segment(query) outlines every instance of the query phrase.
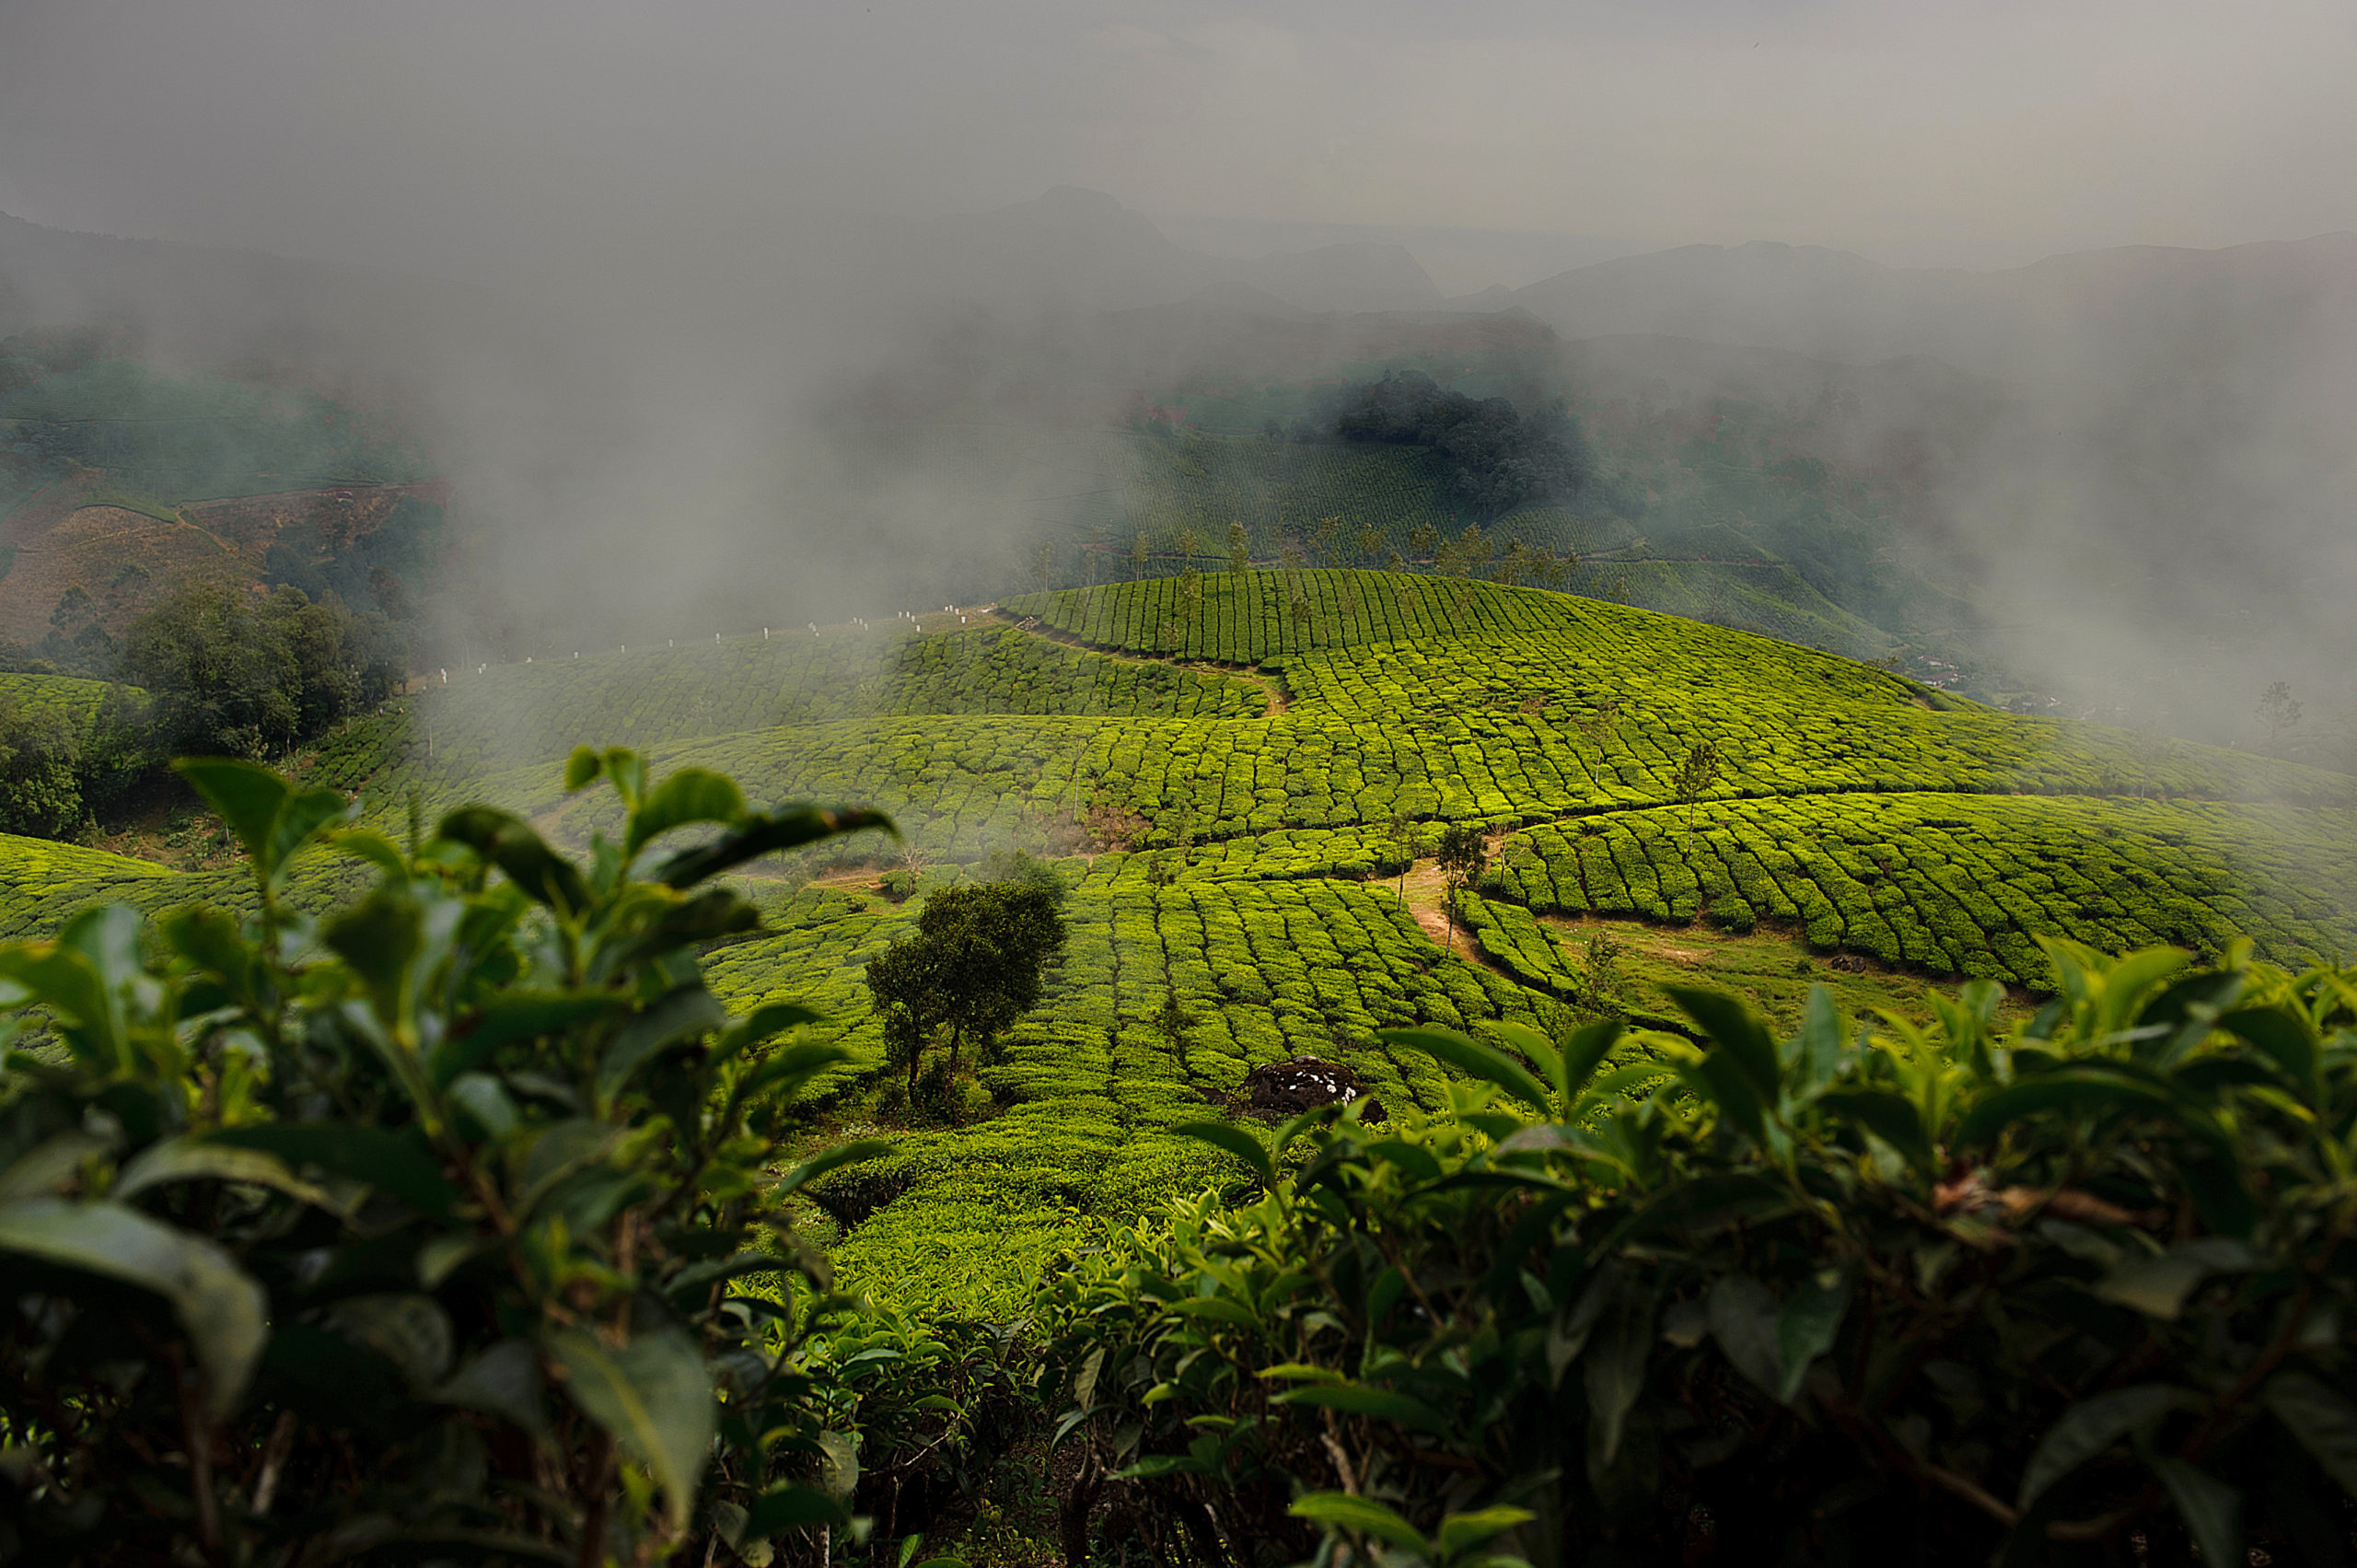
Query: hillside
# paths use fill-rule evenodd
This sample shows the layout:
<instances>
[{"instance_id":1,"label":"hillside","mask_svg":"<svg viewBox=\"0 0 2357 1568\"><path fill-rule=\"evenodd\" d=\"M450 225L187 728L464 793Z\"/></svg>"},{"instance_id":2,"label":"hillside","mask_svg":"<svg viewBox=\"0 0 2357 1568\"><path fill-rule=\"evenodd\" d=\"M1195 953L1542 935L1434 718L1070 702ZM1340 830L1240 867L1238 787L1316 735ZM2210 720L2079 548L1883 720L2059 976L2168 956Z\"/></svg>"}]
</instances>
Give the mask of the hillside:
<instances>
[{"instance_id":1,"label":"hillside","mask_svg":"<svg viewBox=\"0 0 2357 1568\"><path fill-rule=\"evenodd\" d=\"M0 342L0 638L72 659L75 637L115 636L179 582L201 578L242 585L289 581L316 596L332 587L354 607L412 613L439 551L447 489L398 432L322 397L204 374L167 375L138 360L100 356L90 335L40 334Z\"/></svg>"},{"instance_id":2,"label":"hillside","mask_svg":"<svg viewBox=\"0 0 2357 1568\"><path fill-rule=\"evenodd\" d=\"M2032 936L2059 934L2110 949L2165 940L2215 952L2239 934L2286 963L2357 948L2357 819L2344 779L2286 762L1953 703L1886 671L1759 636L1566 594L1413 576L1323 570L1202 576L1200 605L1178 603L1174 580L1036 596L960 628L955 614L463 672L323 746L309 776L361 795L372 818L402 832L413 792L427 813L471 794L505 801L577 848L611 816L596 796L566 805L558 764L574 743L624 743L737 775L751 796L871 802L894 813L931 888L993 849L1021 844L1065 857L1071 936L1046 1002L984 1067L970 1124L909 1134L893 1157L831 1195L845 1276L892 1299L1007 1307L1021 1272L1087 1214L1132 1213L1208 1179L1207 1155L1167 1132L1261 1064L1307 1053L1344 1063L1382 1098L1436 1104L1434 1068L1387 1054L1370 1031L1413 1019L1456 1024L1596 1005L1595 936L1622 949L1616 1006L1649 1019L1671 1015L1657 985L1700 974L1744 987L1784 1017L1811 979L1833 981L1848 1005L1922 1014L1926 989L1967 974L2003 980L2022 1004L2052 981ZM858 973L919 906L880 894L878 869L908 863L884 841L767 868L750 878L773 929L713 953L714 987L734 1005L789 996L820 1005L857 1059L825 1086L843 1116L861 1119L882 1051ZM122 897L152 910L236 886L30 840L0 842L0 920L12 934L43 930L84 900ZM1494 870L1459 911L1479 944L1448 935L1429 851L1404 867L1390 822L1481 824ZM1710 739L1725 771L1689 812L1669 782L1688 746ZM357 876L324 854L298 875L298 898L319 900ZM1194 1021L1172 1039L1151 1023L1173 993Z\"/></svg>"}]
</instances>

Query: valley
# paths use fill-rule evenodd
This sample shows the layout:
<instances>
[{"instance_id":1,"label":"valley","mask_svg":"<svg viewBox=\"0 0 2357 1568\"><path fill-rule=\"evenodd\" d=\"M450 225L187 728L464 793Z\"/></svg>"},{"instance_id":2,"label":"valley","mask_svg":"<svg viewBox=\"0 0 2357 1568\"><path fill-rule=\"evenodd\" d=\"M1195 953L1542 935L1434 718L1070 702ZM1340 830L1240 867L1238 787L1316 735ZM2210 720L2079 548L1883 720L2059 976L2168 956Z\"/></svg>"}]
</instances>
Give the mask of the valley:
<instances>
[{"instance_id":1,"label":"valley","mask_svg":"<svg viewBox=\"0 0 2357 1568\"><path fill-rule=\"evenodd\" d=\"M2166 942L2215 957L2247 936L2264 958L2298 967L2357 949L2357 818L2345 776L2265 758L1985 709L1875 668L1766 637L1558 591L1379 572L1306 568L1174 577L1014 598L958 626L956 612L458 671L319 742L301 776L345 791L392 838L470 798L508 806L577 853L621 820L608 796L566 797L561 764L575 744L641 748L658 772L693 765L733 774L755 799L872 804L894 817L902 842L870 834L761 866L741 880L769 927L708 954L712 989L733 1008L791 997L827 1015L809 1033L852 1052L817 1083L837 1138L875 1125L885 1048L860 975L933 891L965 881L986 854L1016 848L1055 862L1067 880L1069 938L1042 1003L973 1071L953 1114L903 1127L893 1154L816 1191L837 1213L832 1255L844 1279L888 1306L987 1315L1016 1311L1026 1280L1091 1221L1142 1214L1219 1179L1220 1156L1170 1131L1237 1090L1251 1068L1306 1055L1343 1063L1387 1105L1443 1106L1446 1074L1375 1040L1379 1028L1620 1016L1650 1028L1691 1028L1659 987L1700 981L1736 987L1788 1024L1818 982L1852 1009L1926 1017L1927 997L1974 976L2001 981L2017 1017L2057 984L2038 936L2115 951ZM180 874L98 853L16 838L0 843L0 931L32 935L101 897L157 911L199 897L250 901L236 873ZM1492 851L1446 935L1431 836L1453 823L1478 825ZM295 896L316 905L357 891L366 867L317 851L294 872ZM1679 759L1704 739L1722 758L1718 776L1689 800L1678 797Z\"/></svg>"}]
</instances>

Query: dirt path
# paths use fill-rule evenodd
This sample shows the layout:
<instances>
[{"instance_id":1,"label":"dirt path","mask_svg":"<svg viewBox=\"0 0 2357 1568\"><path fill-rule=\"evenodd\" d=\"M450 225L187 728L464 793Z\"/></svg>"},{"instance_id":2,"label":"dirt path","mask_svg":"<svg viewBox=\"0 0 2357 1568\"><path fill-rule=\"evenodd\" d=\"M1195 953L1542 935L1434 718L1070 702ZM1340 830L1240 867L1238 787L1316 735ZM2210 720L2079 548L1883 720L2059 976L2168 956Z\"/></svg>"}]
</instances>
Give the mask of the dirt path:
<instances>
[{"instance_id":1,"label":"dirt path","mask_svg":"<svg viewBox=\"0 0 2357 1568\"><path fill-rule=\"evenodd\" d=\"M1405 879L1408 911L1430 940L1450 956L1475 965L1512 982L1512 977L1483 952L1470 932L1458 927L1452 937L1445 903L1446 883L1436 862L1419 861L1411 866ZM1396 897L1402 882L1395 876L1379 884Z\"/></svg>"}]
</instances>

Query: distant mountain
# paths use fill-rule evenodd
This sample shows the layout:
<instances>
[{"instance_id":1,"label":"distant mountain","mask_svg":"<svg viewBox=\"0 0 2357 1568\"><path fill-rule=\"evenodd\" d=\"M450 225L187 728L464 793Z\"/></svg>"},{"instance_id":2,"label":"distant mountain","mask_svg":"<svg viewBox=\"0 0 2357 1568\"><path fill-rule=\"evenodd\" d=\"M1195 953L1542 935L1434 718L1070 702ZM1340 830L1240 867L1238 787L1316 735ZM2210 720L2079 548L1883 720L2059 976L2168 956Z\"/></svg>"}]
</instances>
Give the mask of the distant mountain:
<instances>
[{"instance_id":1,"label":"distant mountain","mask_svg":"<svg viewBox=\"0 0 2357 1568\"><path fill-rule=\"evenodd\" d=\"M2211 250L2133 247L2061 256L2019 268L1986 273L1889 268L1837 250L1758 242L1738 247L1691 246L1578 268L1513 292L1512 299L1573 339L1627 333L1668 334L1864 362L1913 354L1936 355L1966 369L2010 379L2135 380L2156 364L2226 352L2239 362L2279 354L2305 357L2319 331L2345 342L2357 336L2357 234L2334 234L2295 242L2272 242Z\"/></svg>"},{"instance_id":2,"label":"distant mountain","mask_svg":"<svg viewBox=\"0 0 2357 1568\"><path fill-rule=\"evenodd\" d=\"M261 252L59 230L0 214L0 336L36 328L97 325L112 329L137 350L203 361L274 362L352 377L418 372L480 343L487 331L512 337L519 308L473 287L382 270L304 260Z\"/></svg>"},{"instance_id":3,"label":"distant mountain","mask_svg":"<svg viewBox=\"0 0 2357 1568\"><path fill-rule=\"evenodd\" d=\"M2141 689L2146 711L2209 710L2214 734L2242 734L2259 685L2282 678L2347 713L2357 713L2357 634L2347 614L2357 579L2357 234L2206 250L2137 247L2060 256L2019 268L1983 273L1887 268L1842 251L1768 244L1685 248L1576 269L1515 292L1514 299L1587 353L1608 336L1630 344L1614 372L1680 379L1664 335L1880 367L1914 365L1856 403L1894 442L1952 454L1935 491L1943 531L1979 578L1982 597L2036 630L2014 653L2049 680L2073 678L2108 694ZM1767 362L1747 368L1697 360L1684 382L1789 380L1800 397L1810 377ZM1954 367L1984 384L1940 389L1933 365ZM1591 354L1590 378L1611 363Z\"/></svg>"},{"instance_id":4,"label":"distant mountain","mask_svg":"<svg viewBox=\"0 0 2357 1568\"><path fill-rule=\"evenodd\" d=\"M1062 186L1032 202L937 220L908 238L915 253L911 271L917 291L1020 309L1079 312L1125 309L1177 302L1218 284L1247 284L1297 309L1349 312L1436 308L1444 303L1439 288L1400 246L1361 242L1243 259L1212 257L1168 240L1151 221L1102 192Z\"/></svg>"}]
</instances>

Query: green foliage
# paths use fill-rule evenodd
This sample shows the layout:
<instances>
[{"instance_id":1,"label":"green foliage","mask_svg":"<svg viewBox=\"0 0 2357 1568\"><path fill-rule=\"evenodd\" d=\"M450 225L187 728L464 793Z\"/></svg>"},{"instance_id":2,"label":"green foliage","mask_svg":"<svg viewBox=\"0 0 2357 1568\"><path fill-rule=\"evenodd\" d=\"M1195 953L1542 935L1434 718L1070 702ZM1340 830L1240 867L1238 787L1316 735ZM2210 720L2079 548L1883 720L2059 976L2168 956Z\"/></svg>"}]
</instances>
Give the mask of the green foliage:
<instances>
[{"instance_id":1,"label":"green foliage","mask_svg":"<svg viewBox=\"0 0 2357 1568\"><path fill-rule=\"evenodd\" d=\"M1453 498L1478 517L1490 519L1526 504L1562 498L1583 487L1589 475L1585 436L1560 402L1524 414L1504 397L1479 399L1444 388L1420 371L1400 371L1348 389L1339 400L1333 430L1344 441L1426 447L1442 459Z\"/></svg>"},{"instance_id":2,"label":"green foliage","mask_svg":"<svg viewBox=\"0 0 2357 1568\"><path fill-rule=\"evenodd\" d=\"M575 769L576 783L602 774L629 800L628 832L575 866L504 812L459 811L410 853L347 821L343 798L238 761L182 765L249 851L259 903L251 919L193 904L149 923L124 905L84 912L49 941L0 947L7 998L46 1029L8 1054L0 1080L0 1250L11 1255L11 1293L0 1342L0 1411L10 1454L0 1526L8 1546L67 1561L260 1560L387 1551L473 1561L605 1562L705 1539L733 1547L851 1518L841 1479L863 1396L813 1330L834 1306L822 1263L795 1245L781 1205L818 1174L882 1150L859 1144L782 1165L795 1090L841 1054L823 1044L774 1042L811 1016L790 1003L732 1016L703 982L693 947L759 923L740 896L699 883L757 853L860 826L857 814L748 811L714 781L677 772L648 789L639 759L616 750ZM380 872L366 895L321 919L293 912L277 898L296 856L321 839ZM680 849L658 842L669 828L702 820L713 837Z\"/></svg>"},{"instance_id":3,"label":"green foliage","mask_svg":"<svg viewBox=\"0 0 2357 1568\"><path fill-rule=\"evenodd\" d=\"M190 583L126 630L122 660L124 671L155 697L156 753L197 752L253 759L278 752L387 695L400 674L401 656L381 615L354 615L333 603L314 604L299 590L284 587L256 601L220 585Z\"/></svg>"},{"instance_id":4,"label":"green foliage","mask_svg":"<svg viewBox=\"0 0 2357 1568\"><path fill-rule=\"evenodd\" d=\"M1683 810L1670 807L1531 828L1503 846L1501 890L1537 911L1592 912L1682 923L1702 917L1737 929L1781 922L1822 948L1843 947L1938 973L2002 979L2045 991L2057 982L2037 936L2054 934L2110 950L2168 942L2214 956L2245 934L2280 960L2309 963L2357 947L2357 819L2348 812L2212 803L2007 797L1908 793L1722 802L1689 849Z\"/></svg>"},{"instance_id":5,"label":"green foliage","mask_svg":"<svg viewBox=\"0 0 2357 1568\"><path fill-rule=\"evenodd\" d=\"M2114 960L2054 942L2059 1000L2016 1030L1992 1028L1993 988L1970 985L1924 1029L1891 1021L1853 1033L1821 993L1796 1034L1778 1041L1735 998L1683 994L1699 1038L1499 1030L1499 1045L1436 1031L1394 1031L1397 1049L1433 1051L1469 1075L1437 1116L1408 1111L1373 1127L1341 1106L1295 1119L1258 1158L1267 1190L1240 1206L1206 1196L1158 1222L1105 1228L1043 1282L1040 1302L1061 1436L1131 1517L1164 1518L1194 1559L1276 1563L1380 1540L1397 1561L1435 1562L1493 1547L1537 1564L1679 1559L1703 1517L1722 1542L1779 1542L1814 1561L1903 1552L1929 1563L2064 1561L2085 1542L2239 1561L2246 1539L2300 1561L2337 1561L2357 1481L2357 1394L2341 1327L2357 1301L2345 1144L2357 1122L2357 970L2194 966L2165 948Z\"/></svg>"},{"instance_id":6,"label":"green foliage","mask_svg":"<svg viewBox=\"0 0 2357 1568\"><path fill-rule=\"evenodd\" d=\"M394 432L376 428L324 398L280 394L261 387L209 376L166 376L130 359L93 358L75 363L52 360L59 367L17 388L0 377L0 432L19 459L42 467L71 466L105 471L144 494L169 501L296 490L334 483L401 482L426 477L422 460Z\"/></svg>"},{"instance_id":7,"label":"green foliage","mask_svg":"<svg viewBox=\"0 0 2357 1568\"><path fill-rule=\"evenodd\" d=\"M899 938L868 963L866 981L883 1024L890 1063L906 1067L910 1098L916 1100L926 1051L941 1028L950 1031L944 1083L957 1073L960 1049L969 1039L985 1054L996 1038L1040 1000L1044 969L1065 940L1060 894L1027 879L952 888L928 897L911 935Z\"/></svg>"}]
</instances>

